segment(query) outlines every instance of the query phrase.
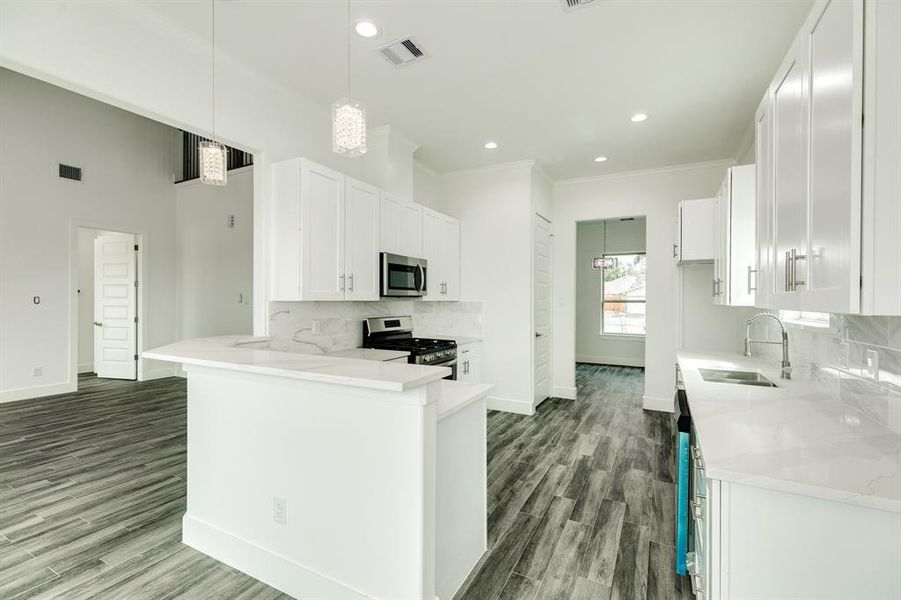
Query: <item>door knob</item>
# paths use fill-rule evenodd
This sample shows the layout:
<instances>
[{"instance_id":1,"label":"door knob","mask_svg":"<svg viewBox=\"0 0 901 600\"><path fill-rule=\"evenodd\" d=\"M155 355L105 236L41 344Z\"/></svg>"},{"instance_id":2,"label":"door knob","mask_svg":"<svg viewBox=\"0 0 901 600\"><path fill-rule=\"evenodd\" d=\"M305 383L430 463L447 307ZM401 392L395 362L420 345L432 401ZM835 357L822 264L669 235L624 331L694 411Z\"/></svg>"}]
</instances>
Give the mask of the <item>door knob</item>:
<instances>
[{"instance_id":1,"label":"door knob","mask_svg":"<svg viewBox=\"0 0 901 600\"><path fill-rule=\"evenodd\" d=\"M93 323L95 326L102 327L102 322L100 322L94 321Z\"/></svg>"},{"instance_id":2,"label":"door knob","mask_svg":"<svg viewBox=\"0 0 901 600\"><path fill-rule=\"evenodd\" d=\"M536 339L537 338L543 337L543 334L536 332L535 335Z\"/></svg>"}]
</instances>

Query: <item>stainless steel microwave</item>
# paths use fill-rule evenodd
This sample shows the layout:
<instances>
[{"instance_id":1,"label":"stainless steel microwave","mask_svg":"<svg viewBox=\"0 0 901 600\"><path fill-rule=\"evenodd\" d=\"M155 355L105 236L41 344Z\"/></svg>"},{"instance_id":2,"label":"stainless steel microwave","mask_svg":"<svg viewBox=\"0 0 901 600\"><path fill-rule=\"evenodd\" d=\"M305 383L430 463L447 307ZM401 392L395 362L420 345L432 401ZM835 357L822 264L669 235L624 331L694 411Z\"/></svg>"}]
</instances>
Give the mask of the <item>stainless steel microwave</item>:
<instances>
[{"instance_id":1,"label":"stainless steel microwave","mask_svg":"<svg viewBox=\"0 0 901 600\"><path fill-rule=\"evenodd\" d=\"M426 259L403 256L382 252L380 264L381 296L386 297L420 297L425 295L427 290L427 276L428 268Z\"/></svg>"}]
</instances>

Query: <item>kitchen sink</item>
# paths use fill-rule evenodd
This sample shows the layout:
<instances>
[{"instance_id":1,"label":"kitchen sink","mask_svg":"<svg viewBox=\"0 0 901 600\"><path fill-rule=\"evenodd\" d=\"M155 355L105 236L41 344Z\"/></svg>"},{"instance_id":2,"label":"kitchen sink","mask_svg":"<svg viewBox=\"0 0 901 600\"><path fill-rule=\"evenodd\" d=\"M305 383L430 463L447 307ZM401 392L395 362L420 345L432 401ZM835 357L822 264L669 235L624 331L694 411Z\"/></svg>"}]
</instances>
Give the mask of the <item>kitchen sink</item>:
<instances>
[{"instance_id":1,"label":"kitchen sink","mask_svg":"<svg viewBox=\"0 0 901 600\"><path fill-rule=\"evenodd\" d=\"M767 387L777 387L777 385L760 373L755 371L741 371L702 368L698 370L705 381L714 382Z\"/></svg>"}]
</instances>

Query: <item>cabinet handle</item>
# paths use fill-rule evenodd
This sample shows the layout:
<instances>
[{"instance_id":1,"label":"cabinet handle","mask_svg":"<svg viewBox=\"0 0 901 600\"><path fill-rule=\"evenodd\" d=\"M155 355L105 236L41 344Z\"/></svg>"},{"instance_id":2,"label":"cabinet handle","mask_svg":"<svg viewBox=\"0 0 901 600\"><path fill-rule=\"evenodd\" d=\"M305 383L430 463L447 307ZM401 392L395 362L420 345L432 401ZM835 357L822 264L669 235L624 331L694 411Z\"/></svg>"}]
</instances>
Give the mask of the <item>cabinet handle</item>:
<instances>
[{"instance_id":1,"label":"cabinet handle","mask_svg":"<svg viewBox=\"0 0 901 600\"><path fill-rule=\"evenodd\" d=\"M715 297L717 296L717 281L715 277L712 281L712 296Z\"/></svg>"},{"instance_id":2,"label":"cabinet handle","mask_svg":"<svg viewBox=\"0 0 901 600\"><path fill-rule=\"evenodd\" d=\"M345 274L341 274L339 277L340 281L340 289L341 291L345 291Z\"/></svg>"},{"instance_id":3,"label":"cabinet handle","mask_svg":"<svg viewBox=\"0 0 901 600\"><path fill-rule=\"evenodd\" d=\"M806 255L802 254L798 254L796 249L792 249L790 253L791 261L791 285L792 291L796 291L798 285L805 285L807 281L797 279L797 260L806 260Z\"/></svg>"},{"instance_id":4,"label":"cabinet handle","mask_svg":"<svg viewBox=\"0 0 901 600\"><path fill-rule=\"evenodd\" d=\"M675 243L673 245L673 258L678 258L678 245L679 244Z\"/></svg>"},{"instance_id":5,"label":"cabinet handle","mask_svg":"<svg viewBox=\"0 0 901 600\"><path fill-rule=\"evenodd\" d=\"M792 251L786 251L785 254L784 270L785 272L785 283L784 287L786 292L792 291L791 283L792 279L791 266L791 255Z\"/></svg>"},{"instance_id":6,"label":"cabinet handle","mask_svg":"<svg viewBox=\"0 0 901 600\"><path fill-rule=\"evenodd\" d=\"M752 273L756 274L758 271L757 269L753 269L751 265L748 265L747 272L747 293L750 294L758 289L755 286L752 287Z\"/></svg>"},{"instance_id":7,"label":"cabinet handle","mask_svg":"<svg viewBox=\"0 0 901 600\"><path fill-rule=\"evenodd\" d=\"M353 274L349 274L348 277L348 291L353 292L353 283L354 279L353 278Z\"/></svg>"}]
</instances>

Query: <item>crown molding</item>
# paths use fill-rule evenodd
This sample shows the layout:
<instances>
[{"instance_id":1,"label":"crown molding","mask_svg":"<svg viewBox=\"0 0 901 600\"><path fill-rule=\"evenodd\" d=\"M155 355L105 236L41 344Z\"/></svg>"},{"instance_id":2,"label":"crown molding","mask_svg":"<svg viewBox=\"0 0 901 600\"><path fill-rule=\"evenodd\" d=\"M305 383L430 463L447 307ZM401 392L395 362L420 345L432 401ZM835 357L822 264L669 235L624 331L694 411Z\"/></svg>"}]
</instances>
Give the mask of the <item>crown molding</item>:
<instances>
[{"instance_id":1,"label":"crown molding","mask_svg":"<svg viewBox=\"0 0 901 600\"><path fill-rule=\"evenodd\" d=\"M689 163L641 170L627 171L602 175L559 180L554 183L554 188L564 186L619 179L660 174L712 167L722 167L727 168L735 165L736 161L731 158L703 162Z\"/></svg>"},{"instance_id":2,"label":"crown molding","mask_svg":"<svg viewBox=\"0 0 901 600\"><path fill-rule=\"evenodd\" d=\"M490 172L534 167L538 162L533 159L527 160L517 161L506 163L450 172L443 174L442 177L447 178L477 174Z\"/></svg>"}]
</instances>

